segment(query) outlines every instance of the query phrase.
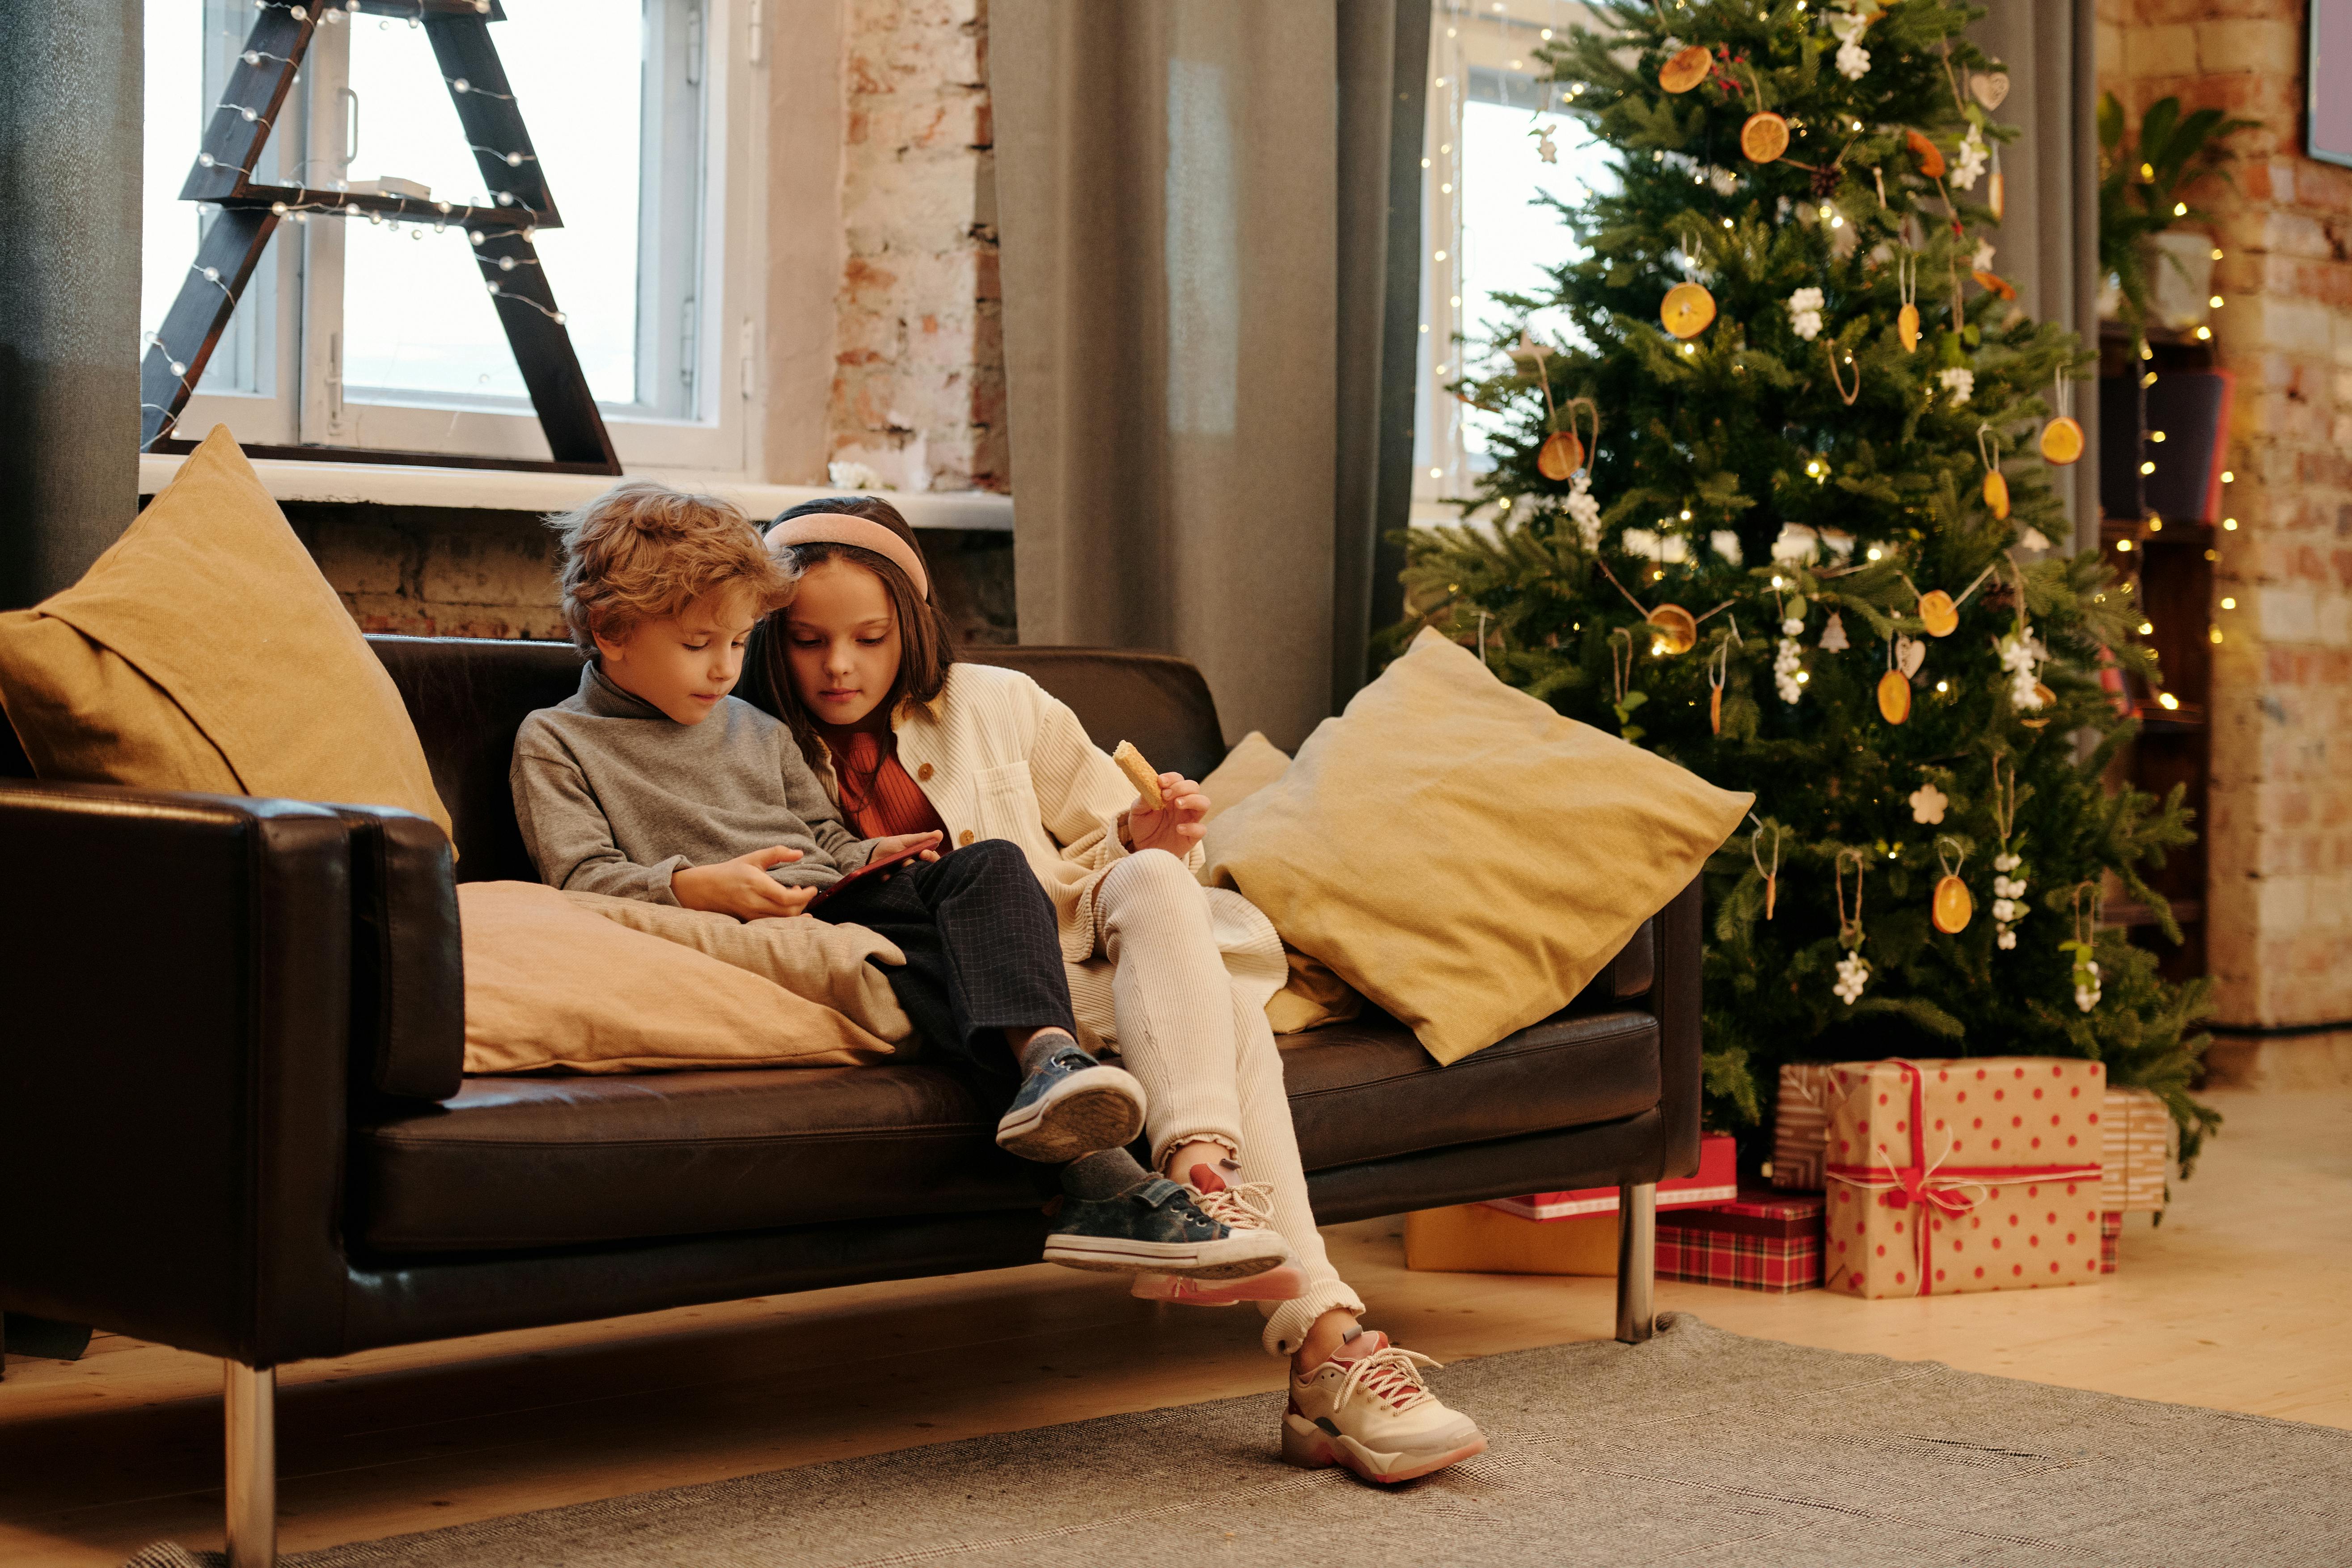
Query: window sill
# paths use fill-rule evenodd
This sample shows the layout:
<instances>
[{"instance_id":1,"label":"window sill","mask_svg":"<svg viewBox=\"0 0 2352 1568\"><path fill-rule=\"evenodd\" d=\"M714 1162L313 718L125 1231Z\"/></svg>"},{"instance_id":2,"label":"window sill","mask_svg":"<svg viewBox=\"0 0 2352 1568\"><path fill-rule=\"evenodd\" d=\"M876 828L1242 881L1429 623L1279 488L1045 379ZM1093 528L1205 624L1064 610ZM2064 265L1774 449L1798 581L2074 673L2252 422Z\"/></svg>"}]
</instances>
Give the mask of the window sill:
<instances>
[{"instance_id":1,"label":"window sill","mask_svg":"<svg viewBox=\"0 0 2352 1568\"><path fill-rule=\"evenodd\" d=\"M280 500L556 512L579 505L618 482L606 477L501 470L442 468L329 461L257 460L253 465L273 499ZM1010 532L1013 528L1013 498L988 491L882 493L915 528ZM781 485L650 468L630 475L715 493L740 505L756 520L764 520L794 504L845 493L837 488ZM140 460L140 492L150 497L170 481L186 458L177 455L142 454Z\"/></svg>"}]
</instances>

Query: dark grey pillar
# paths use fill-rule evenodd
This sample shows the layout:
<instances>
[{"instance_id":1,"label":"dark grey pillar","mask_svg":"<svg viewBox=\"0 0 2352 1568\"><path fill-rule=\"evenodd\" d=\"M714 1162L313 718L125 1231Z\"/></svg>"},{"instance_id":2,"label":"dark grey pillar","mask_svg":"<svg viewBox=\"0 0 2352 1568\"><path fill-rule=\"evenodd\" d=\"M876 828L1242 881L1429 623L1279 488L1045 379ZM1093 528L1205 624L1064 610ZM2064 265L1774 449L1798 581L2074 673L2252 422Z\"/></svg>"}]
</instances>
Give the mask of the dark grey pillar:
<instances>
[{"instance_id":1,"label":"dark grey pillar","mask_svg":"<svg viewBox=\"0 0 2352 1568\"><path fill-rule=\"evenodd\" d=\"M7 0L0 5L0 609L26 606L73 582L132 519L137 504L138 392L143 18L141 0Z\"/></svg>"}]
</instances>

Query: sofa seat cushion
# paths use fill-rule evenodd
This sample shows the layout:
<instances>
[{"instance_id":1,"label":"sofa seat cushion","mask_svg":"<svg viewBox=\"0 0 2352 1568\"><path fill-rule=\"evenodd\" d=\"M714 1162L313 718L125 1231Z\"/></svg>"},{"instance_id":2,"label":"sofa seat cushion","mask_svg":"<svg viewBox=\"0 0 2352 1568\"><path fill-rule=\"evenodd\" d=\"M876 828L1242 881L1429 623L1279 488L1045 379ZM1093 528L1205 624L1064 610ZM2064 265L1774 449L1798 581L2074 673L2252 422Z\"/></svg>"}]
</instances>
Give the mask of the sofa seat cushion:
<instances>
[{"instance_id":1,"label":"sofa seat cushion","mask_svg":"<svg viewBox=\"0 0 2352 1568\"><path fill-rule=\"evenodd\" d=\"M476 1077L446 1103L380 1122L360 1133L355 1152L366 1245L396 1253L520 1249L758 1229L848 1219L1035 1207L1052 1193L1051 1172L1001 1152L992 1142L995 1118L961 1079L937 1067L893 1064L861 1067L689 1071L605 1077Z\"/></svg>"},{"instance_id":2,"label":"sofa seat cushion","mask_svg":"<svg viewBox=\"0 0 2352 1568\"><path fill-rule=\"evenodd\" d=\"M1360 1019L1278 1040L1304 1165L1310 1172L1440 1148L1618 1120L1653 1109L1661 1098L1660 1043L1656 1018L1644 1010L1556 1015L1448 1066L1439 1066L1421 1046L1412 1029L1370 1007Z\"/></svg>"},{"instance_id":3,"label":"sofa seat cushion","mask_svg":"<svg viewBox=\"0 0 2352 1568\"><path fill-rule=\"evenodd\" d=\"M355 1177L365 1246L378 1253L408 1254L548 1248L850 1220L1034 1208L1055 1191L1052 1171L1006 1156L992 1144L995 1116L962 1079L935 1066L889 1066L674 1072L606 1077L475 1077L449 1102L386 1119L359 1133ZM1440 1068L1402 1026L1382 1015L1279 1040L1305 1166L1314 1171L1433 1149L1618 1120L1655 1107L1660 1085L1657 1023L1646 1011L1556 1016L1454 1066Z\"/></svg>"}]
</instances>

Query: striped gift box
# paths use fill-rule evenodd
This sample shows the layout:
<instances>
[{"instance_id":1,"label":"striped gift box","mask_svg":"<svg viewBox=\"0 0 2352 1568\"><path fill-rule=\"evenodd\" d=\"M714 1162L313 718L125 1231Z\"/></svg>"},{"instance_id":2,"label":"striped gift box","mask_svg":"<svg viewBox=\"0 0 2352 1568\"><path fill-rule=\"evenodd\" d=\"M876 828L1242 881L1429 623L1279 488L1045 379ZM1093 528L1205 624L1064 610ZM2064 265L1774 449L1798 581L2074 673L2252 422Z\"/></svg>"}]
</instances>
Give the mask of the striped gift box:
<instances>
[{"instance_id":1,"label":"striped gift box","mask_svg":"<svg viewBox=\"0 0 2352 1568\"><path fill-rule=\"evenodd\" d=\"M1656 1270L1665 1279L1781 1293L1819 1288L1822 1283L1822 1240L1825 1203L1822 1196L1760 1191L1747 1193L1735 1202L1661 1215L1657 1226Z\"/></svg>"},{"instance_id":2,"label":"striped gift box","mask_svg":"<svg viewBox=\"0 0 2352 1568\"><path fill-rule=\"evenodd\" d=\"M1770 1181L1776 1188L1816 1192L1823 1190L1825 1152L1836 1088L1832 1063L1783 1063L1780 1069L1776 1099L1774 1148Z\"/></svg>"},{"instance_id":3,"label":"striped gift box","mask_svg":"<svg viewBox=\"0 0 2352 1568\"><path fill-rule=\"evenodd\" d=\"M2099 1204L2103 1210L2119 1212L2161 1212L2166 1205L2168 1171L2178 1148L2178 1130L2162 1100L2148 1089L2110 1088L2105 1092L2103 1108L2103 1175Z\"/></svg>"}]
</instances>

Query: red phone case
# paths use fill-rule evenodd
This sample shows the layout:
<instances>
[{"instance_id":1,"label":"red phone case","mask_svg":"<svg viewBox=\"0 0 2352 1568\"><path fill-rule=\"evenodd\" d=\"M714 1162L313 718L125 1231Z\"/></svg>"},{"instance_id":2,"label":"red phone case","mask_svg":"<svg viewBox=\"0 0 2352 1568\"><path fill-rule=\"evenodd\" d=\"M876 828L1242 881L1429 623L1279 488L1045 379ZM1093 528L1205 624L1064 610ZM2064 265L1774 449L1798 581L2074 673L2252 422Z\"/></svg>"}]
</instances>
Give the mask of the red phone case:
<instances>
[{"instance_id":1,"label":"red phone case","mask_svg":"<svg viewBox=\"0 0 2352 1568\"><path fill-rule=\"evenodd\" d=\"M813 911L835 894L869 876L899 865L920 855L926 851L940 848L936 844L924 844L903 849L892 855L871 860L858 870L845 875L831 886L819 891L810 901L804 911Z\"/></svg>"}]
</instances>

